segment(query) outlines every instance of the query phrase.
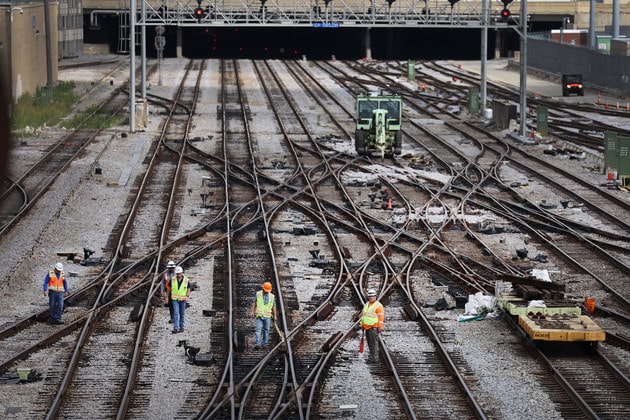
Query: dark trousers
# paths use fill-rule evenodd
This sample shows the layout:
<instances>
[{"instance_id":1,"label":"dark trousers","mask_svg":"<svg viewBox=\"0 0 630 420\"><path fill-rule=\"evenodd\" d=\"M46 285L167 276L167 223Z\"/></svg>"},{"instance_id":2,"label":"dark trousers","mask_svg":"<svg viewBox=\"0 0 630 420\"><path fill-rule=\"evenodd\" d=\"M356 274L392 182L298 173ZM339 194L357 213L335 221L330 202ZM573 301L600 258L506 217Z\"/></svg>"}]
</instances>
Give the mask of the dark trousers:
<instances>
[{"instance_id":1,"label":"dark trousers","mask_svg":"<svg viewBox=\"0 0 630 420\"><path fill-rule=\"evenodd\" d=\"M378 337L378 332L377 328L371 328L366 331L366 340L368 345L369 351L369 356L368 360L376 362L378 361L379 348Z\"/></svg>"},{"instance_id":2,"label":"dark trousers","mask_svg":"<svg viewBox=\"0 0 630 420\"><path fill-rule=\"evenodd\" d=\"M174 312L172 296L169 292L168 295L167 305L169 309L170 319L173 320L174 320Z\"/></svg>"},{"instance_id":3,"label":"dark trousers","mask_svg":"<svg viewBox=\"0 0 630 420\"><path fill-rule=\"evenodd\" d=\"M62 316L64 303L64 292L51 291L50 290L48 294L49 300L50 316L52 321L60 321Z\"/></svg>"}]
</instances>

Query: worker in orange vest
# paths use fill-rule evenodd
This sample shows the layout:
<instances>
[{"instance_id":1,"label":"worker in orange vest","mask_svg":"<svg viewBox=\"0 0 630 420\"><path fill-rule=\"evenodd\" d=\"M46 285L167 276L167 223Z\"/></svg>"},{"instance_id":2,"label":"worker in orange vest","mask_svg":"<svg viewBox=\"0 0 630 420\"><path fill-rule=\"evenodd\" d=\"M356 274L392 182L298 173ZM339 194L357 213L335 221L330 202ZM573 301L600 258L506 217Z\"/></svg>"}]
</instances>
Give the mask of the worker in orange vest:
<instances>
[{"instance_id":1,"label":"worker in orange vest","mask_svg":"<svg viewBox=\"0 0 630 420\"><path fill-rule=\"evenodd\" d=\"M378 355L379 351L378 334L380 334L382 330L384 321L384 307L377 299L377 292L373 289L369 289L367 293L368 302L365 303L361 315L361 326L365 331L367 341L369 350L369 355L367 363L374 364L378 363Z\"/></svg>"},{"instance_id":2,"label":"worker in orange vest","mask_svg":"<svg viewBox=\"0 0 630 420\"><path fill-rule=\"evenodd\" d=\"M68 292L67 282L63 270L63 264L59 262L55 264L53 271L52 269L45 277L43 285L43 294L49 298L50 318L50 323L55 325L62 324L61 318L63 313L64 299Z\"/></svg>"},{"instance_id":3,"label":"worker in orange vest","mask_svg":"<svg viewBox=\"0 0 630 420\"><path fill-rule=\"evenodd\" d=\"M170 286L173 278L176 278L175 272L176 264L172 261L167 262L167 270L163 273L163 277L160 290L163 297L163 302L168 306L169 310L170 318L169 323L173 323L173 308L172 297L170 291Z\"/></svg>"}]
</instances>

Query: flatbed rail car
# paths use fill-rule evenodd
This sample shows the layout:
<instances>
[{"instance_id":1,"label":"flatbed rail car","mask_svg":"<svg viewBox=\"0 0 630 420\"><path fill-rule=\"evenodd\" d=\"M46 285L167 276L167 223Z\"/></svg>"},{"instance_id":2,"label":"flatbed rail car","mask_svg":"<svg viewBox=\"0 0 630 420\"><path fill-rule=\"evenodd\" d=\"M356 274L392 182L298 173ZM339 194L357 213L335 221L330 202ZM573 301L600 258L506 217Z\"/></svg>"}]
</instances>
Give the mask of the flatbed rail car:
<instances>
[{"instance_id":1,"label":"flatbed rail car","mask_svg":"<svg viewBox=\"0 0 630 420\"><path fill-rule=\"evenodd\" d=\"M582 314L582 309L573 301L565 299L563 286L530 278L516 280L512 282L498 282L496 288L498 301L505 311L515 318L518 324L530 339L537 341L576 342L588 342L592 344L605 340L605 331L588 316Z\"/></svg>"},{"instance_id":2,"label":"flatbed rail car","mask_svg":"<svg viewBox=\"0 0 630 420\"><path fill-rule=\"evenodd\" d=\"M373 153L378 153L383 157L387 156L400 155L402 150L402 134L401 130L402 116L402 97L393 95L373 95L358 95L356 99L356 116L355 149L359 155L369 155Z\"/></svg>"}]
</instances>

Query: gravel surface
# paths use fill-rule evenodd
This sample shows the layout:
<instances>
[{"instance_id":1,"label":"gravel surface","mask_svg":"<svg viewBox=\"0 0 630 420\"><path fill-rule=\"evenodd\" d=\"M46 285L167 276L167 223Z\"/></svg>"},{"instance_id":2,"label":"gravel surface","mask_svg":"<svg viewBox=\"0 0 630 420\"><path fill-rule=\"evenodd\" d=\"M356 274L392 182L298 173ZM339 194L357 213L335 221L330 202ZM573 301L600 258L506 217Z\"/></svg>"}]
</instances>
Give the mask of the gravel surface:
<instances>
[{"instance_id":1,"label":"gravel surface","mask_svg":"<svg viewBox=\"0 0 630 420\"><path fill-rule=\"evenodd\" d=\"M144 157L157 131L161 117L150 109L149 128L121 137L128 127L112 128L90 145L84 154L55 183L53 187L22 222L0 239L0 287L5 304L0 316L0 325L7 325L15 320L46 308L49 301L42 294L43 277L58 260L64 261L71 291L78 289L96 274L100 267L87 267L58 257L57 252L76 252L80 259L84 246L97 251L92 257L101 257L112 227L120 216L134 179L144 173L144 159L133 160L134 151ZM493 418L502 419L526 418L539 419L560 419L544 389L539 384L540 369L523 350L519 337L499 318L489 318L483 321L457 322L463 311L454 309L438 312L428 309L428 313L440 318L444 326L455 335L450 350L462 355L477 377L479 398L488 407L492 407ZM199 287L192 295L187 317L187 333L172 335L166 308L158 308L149 335L149 351L156 363L141 367L142 381L152 383L151 390L136 398L145 400L145 409L130 412L130 418L188 418L173 401L187 401L187 407L195 407L194 393L210 389L199 386L198 381L215 382L219 373L217 366L202 367L189 364L179 341L203 347L201 352L213 352L208 346L213 324L201 312L212 307L213 255L209 255L186 273ZM330 406L356 404L358 409L339 415L348 418L397 418L388 403L367 396L382 386L367 368L333 374L325 386L356 388L354 400L328 400ZM206 138L201 147L208 152L214 152L220 135L215 116L219 81L211 75L219 74L218 61L208 61L206 83L197 111L198 117L190 135ZM0 384L0 417L21 419L38 417L42 414L33 412L39 401L39 382L19 385ZM60 128L47 128L39 136L26 138L13 151L12 170L16 173L36 160L51 141L65 132ZM86 98L103 94L122 81L122 77L111 76L103 69L78 68L60 71L60 80L76 80L85 88L97 86ZM161 87L153 79L148 86L152 94L170 96L182 71L182 61L167 58L162 65L164 83ZM271 130L261 122L270 117L261 89L252 89L247 95L253 115L252 131L262 133ZM181 203L182 215L191 214L199 205L199 190L204 173L190 165L185 175L186 187L194 192ZM528 181L528 199L553 202L558 198L508 165L503 166L501 176L510 181ZM58 373L41 353L15 365L30 367L43 374L45 381L54 381ZM419 278L416 292L421 300L428 300L443 296L453 300L426 278ZM497 246L503 246L505 254L510 254L523 245L524 235L505 235ZM568 210L558 209L563 215L594 225L598 224L596 219L578 206ZM203 218L181 217L176 237L200 225ZM271 160L285 154L281 146L269 141L260 152ZM307 119L316 136L329 134L331 128L311 115ZM358 339L345 342L338 357L357 357ZM602 182L604 175L590 170L586 164L577 171L596 184ZM308 303L314 292L306 282L295 281L296 286L305 285L298 293L300 300ZM555 164L576 171L575 162L554 157ZM250 62L241 62L242 73L255 77ZM629 371L630 362L626 352L610 349L624 360ZM53 353L71 341L69 337L49 349ZM404 338L389 336L385 330L386 341L393 343ZM530 146L531 150L543 155L544 146ZM63 319L71 319L73 309L69 307ZM102 167L102 174L95 175L95 167ZM579 290L576 294L585 295L591 292ZM383 167L374 167L373 172L383 171ZM253 335L253 324L247 340ZM298 272L300 266L290 268Z\"/></svg>"}]
</instances>

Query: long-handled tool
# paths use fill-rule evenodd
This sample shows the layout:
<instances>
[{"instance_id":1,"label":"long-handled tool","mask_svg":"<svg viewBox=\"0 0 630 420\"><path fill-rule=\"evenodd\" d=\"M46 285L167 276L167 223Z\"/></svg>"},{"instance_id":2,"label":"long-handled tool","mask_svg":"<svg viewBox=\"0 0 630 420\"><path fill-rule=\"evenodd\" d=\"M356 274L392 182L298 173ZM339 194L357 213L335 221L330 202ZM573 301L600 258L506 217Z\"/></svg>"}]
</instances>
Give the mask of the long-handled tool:
<instances>
[{"instance_id":1,"label":"long-handled tool","mask_svg":"<svg viewBox=\"0 0 630 420\"><path fill-rule=\"evenodd\" d=\"M281 340L281 342L280 347L281 351L286 352L288 349L287 344L285 338L283 334L279 328L275 320L274 321L274 326Z\"/></svg>"},{"instance_id":2,"label":"long-handled tool","mask_svg":"<svg viewBox=\"0 0 630 420\"><path fill-rule=\"evenodd\" d=\"M364 343L365 333L365 329L362 329L362 335L360 341L359 353L363 353L364 351Z\"/></svg>"},{"instance_id":3,"label":"long-handled tool","mask_svg":"<svg viewBox=\"0 0 630 420\"><path fill-rule=\"evenodd\" d=\"M280 330L275 320L274 321L274 326L279 336L280 336L281 342L285 343L285 338L283 334Z\"/></svg>"}]
</instances>

